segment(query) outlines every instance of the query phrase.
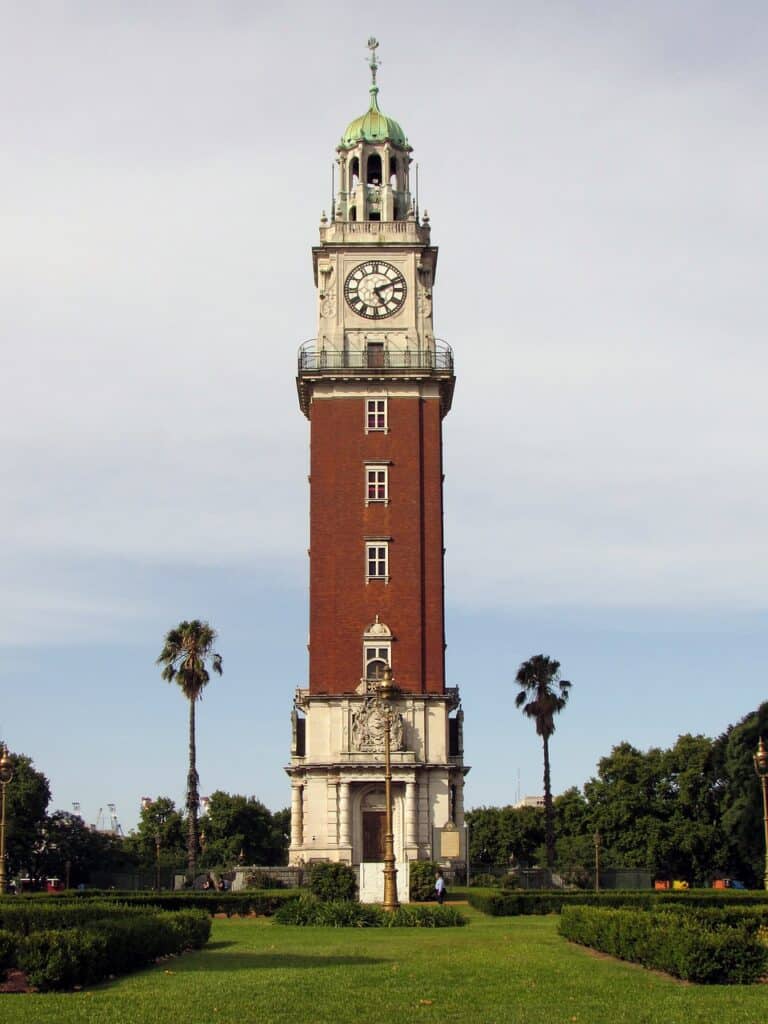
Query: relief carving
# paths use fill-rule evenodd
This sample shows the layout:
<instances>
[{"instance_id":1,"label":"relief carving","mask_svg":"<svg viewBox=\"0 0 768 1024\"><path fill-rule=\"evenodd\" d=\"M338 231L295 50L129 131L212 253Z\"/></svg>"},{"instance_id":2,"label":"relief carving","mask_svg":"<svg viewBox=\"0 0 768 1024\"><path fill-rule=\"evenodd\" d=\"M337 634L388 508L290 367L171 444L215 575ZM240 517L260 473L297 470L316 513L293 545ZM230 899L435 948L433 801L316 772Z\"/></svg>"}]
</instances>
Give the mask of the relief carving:
<instances>
[{"instance_id":1,"label":"relief carving","mask_svg":"<svg viewBox=\"0 0 768 1024\"><path fill-rule=\"evenodd\" d=\"M375 697L367 697L360 709L352 713L351 742L351 751L383 753L384 749L385 733L385 715L390 714L390 750L395 751L403 750L403 716L398 712L384 710Z\"/></svg>"}]
</instances>

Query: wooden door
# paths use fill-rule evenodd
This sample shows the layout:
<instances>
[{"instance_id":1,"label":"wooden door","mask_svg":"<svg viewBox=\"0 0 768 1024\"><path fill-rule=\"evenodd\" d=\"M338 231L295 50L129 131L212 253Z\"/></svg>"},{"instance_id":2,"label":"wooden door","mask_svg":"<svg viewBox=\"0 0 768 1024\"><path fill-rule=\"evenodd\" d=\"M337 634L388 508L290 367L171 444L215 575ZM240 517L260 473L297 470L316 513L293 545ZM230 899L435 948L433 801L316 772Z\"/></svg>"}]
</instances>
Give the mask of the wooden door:
<instances>
[{"instance_id":1,"label":"wooden door","mask_svg":"<svg viewBox=\"0 0 768 1024\"><path fill-rule=\"evenodd\" d=\"M384 368L385 364L385 356L383 343L375 342L367 342L367 366L373 368Z\"/></svg>"},{"instance_id":2,"label":"wooden door","mask_svg":"<svg viewBox=\"0 0 768 1024\"><path fill-rule=\"evenodd\" d=\"M364 811L363 816L363 862L382 862L384 858L384 843L386 816L385 811Z\"/></svg>"}]
</instances>

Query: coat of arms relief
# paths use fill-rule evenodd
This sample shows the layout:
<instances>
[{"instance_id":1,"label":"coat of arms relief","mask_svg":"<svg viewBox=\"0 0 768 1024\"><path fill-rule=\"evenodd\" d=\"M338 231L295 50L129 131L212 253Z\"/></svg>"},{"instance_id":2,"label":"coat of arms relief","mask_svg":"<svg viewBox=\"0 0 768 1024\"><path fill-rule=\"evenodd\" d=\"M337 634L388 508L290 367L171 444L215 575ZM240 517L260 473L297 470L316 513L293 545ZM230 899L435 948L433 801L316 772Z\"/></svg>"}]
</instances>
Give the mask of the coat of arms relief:
<instances>
[{"instance_id":1,"label":"coat of arms relief","mask_svg":"<svg viewBox=\"0 0 768 1024\"><path fill-rule=\"evenodd\" d=\"M402 714L384 706L374 697L367 697L360 709L352 713L350 749L356 752L372 752L383 753L385 740L385 716L389 715L390 723L390 750L395 751L404 750L403 741L404 723Z\"/></svg>"}]
</instances>

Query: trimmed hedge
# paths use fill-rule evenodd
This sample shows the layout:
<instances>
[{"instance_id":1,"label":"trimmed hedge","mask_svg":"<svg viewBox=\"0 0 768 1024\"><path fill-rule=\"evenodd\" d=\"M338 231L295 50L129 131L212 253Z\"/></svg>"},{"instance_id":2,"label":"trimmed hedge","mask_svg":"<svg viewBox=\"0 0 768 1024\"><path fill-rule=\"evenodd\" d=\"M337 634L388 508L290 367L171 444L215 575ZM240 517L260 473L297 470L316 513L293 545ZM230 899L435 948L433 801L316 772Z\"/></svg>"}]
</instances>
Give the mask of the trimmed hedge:
<instances>
[{"instance_id":1,"label":"trimmed hedge","mask_svg":"<svg viewBox=\"0 0 768 1024\"><path fill-rule=\"evenodd\" d=\"M665 972L692 982L729 984L756 982L768 971L768 948L759 941L756 929L753 933L743 926L735 927L718 923L704 926L700 914L683 914L674 912L601 908L585 906L563 907L559 927L560 934L570 940L599 950L622 959Z\"/></svg>"},{"instance_id":2,"label":"trimmed hedge","mask_svg":"<svg viewBox=\"0 0 768 1024\"><path fill-rule=\"evenodd\" d=\"M768 894L757 892L747 892L712 890L667 891L615 891L599 893L569 890L470 890L468 894L469 903L477 909L492 916L509 916L559 913L565 906L597 906L605 908L618 908L651 909L680 906L688 908L762 907L768 909Z\"/></svg>"},{"instance_id":3,"label":"trimmed hedge","mask_svg":"<svg viewBox=\"0 0 768 1024\"><path fill-rule=\"evenodd\" d=\"M380 906L345 900L323 901L312 896L307 895L297 897L279 910L275 916L275 921L280 924L302 926L349 927L408 927L431 928L464 926L467 922L454 908L442 906L429 907L403 905L393 912L386 912Z\"/></svg>"},{"instance_id":4,"label":"trimmed hedge","mask_svg":"<svg viewBox=\"0 0 768 1024\"><path fill-rule=\"evenodd\" d=\"M36 930L16 938L15 965L25 973L30 984L40 990L67 989L94 983L112 975L123 974L148 964L161 957L204 946L210 934L211 918L201 911L186 910L175 912L114 914L90 921L85 927L73 921L68 928Z\"/></svg>"},{"instance_id":5,"label":"trimmed hedge","mask_svg":"<svg viewBox=\"0 0 768 1024\"><path fill-rule=\"evenodd\" d=\"M243 893L187 891L153 893L149 892L103 891L63 896L23 896L14 898L14 903L28 906L49 907L77 904L86 907L94 903L166 910L201 909L212 916L218 914L245 916L253 914L261 916L271 916L282 904L295 897L297 890L269 891L257 890Z\"/></svg>"}]
</instances>

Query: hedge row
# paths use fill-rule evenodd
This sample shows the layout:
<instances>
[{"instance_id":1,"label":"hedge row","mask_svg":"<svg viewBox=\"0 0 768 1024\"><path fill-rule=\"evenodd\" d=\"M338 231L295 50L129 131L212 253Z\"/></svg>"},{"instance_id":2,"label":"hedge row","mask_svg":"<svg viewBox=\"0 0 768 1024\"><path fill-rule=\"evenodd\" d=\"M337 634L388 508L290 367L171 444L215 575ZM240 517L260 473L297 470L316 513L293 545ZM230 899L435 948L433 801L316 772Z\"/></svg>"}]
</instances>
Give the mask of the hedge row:
<instances>
[{"instance_id":1,"label":"hedge row","mask_svg":"<svg viewBox=\"0 0 768 1024\"><path fill-rule=\"evenodd\" d=\"M324 901L312 896L298 896L276 912L275 919L279 924L303 926L348 927L410 927L429 928L458 927L467 924L466 919L453 908L444 906L400 906L395 912L386 912L379 906L346 900Z\"/></svg>"},{"instance_id":2,"label":"hedge row","mask_svg":"<svg viewBox=\"0 0 768 1024\"><path fill-rule=\"evenodd\" d=\"M768 948L747 928L724 925L704 927L699 916L661 911L652 913L645 910L611 909L583 906L563 907L559 925L560 934L570 940L628 961L665 972L689 981L701 983L750 983L759 980L768 969Z\"/></svg>"},{"instance_id":3,"label":"hedge row","mask_svg":"<svg viewBox=\"0 0 768 1024\"><path fill-rule=\"evenodd\" d=\"M619 891L592 893L583 891L507 890L470 890L468 894L469 903L477 909L492 916L508 916L559 913L563 907L576 905L615 908L652 909L670 906L682 906L690 908L759 907L768 908L768 894L757 892L742 892L726 890L695 890L678 892L636 891Z\"/></svg>"},{"instance_id":4,"label":"hedge row","mask_svg":"<svg viewBox=\"0 0 768 1024\"><path fill-rule=\"evenodd\" d=\"M86 907L94 902L126 906L167 910L194 909L204 910L212 916L218 914L246 916L253 914L261 916L271 916L282 905L297 894L298 890L267 891L261 890L248 892L224 893L183 890L176 892L151 892L111 891L103 890L79 894L72 900L67 896L57 895L44 897L15 897L13 902L33 906L49 906L75 902Z\"/></svg>"},{"instance_id":5,"label":"hedge row","mask_svg":"<svg viewBox=\"0 0 768 1024\"><path fill-rule=\"evenodd\" d=\"M185 910L166 913L123 913L122 918L114 914L90 921L85 927L51 928L24 933L0 932L0 967L16 967L25 973L30 985L40 990L67 989L94 983L112 975L123 974L152 962L161 957L204 946L210 935L211 919L202 911Z\"/></svg>"},{"instance_id":6,"label":"hedge row","mask_svg":"<svg viewBox=\"0 0 768 1024\"><path fill-rule=\"evenodd\" d=\"M35 932L47 930L63 930L87 927L94 921L112 919L124 919L130 916L145 915L149 912L158 911L156 907L127 906L119 903L102 900L85 903L59 899L43 903L38 901L14 900L0 900L0 929L19 935L28 935Z\"/></svg>"}]
</instances>

